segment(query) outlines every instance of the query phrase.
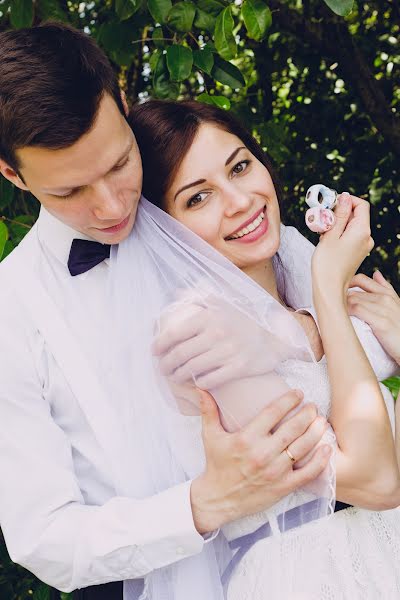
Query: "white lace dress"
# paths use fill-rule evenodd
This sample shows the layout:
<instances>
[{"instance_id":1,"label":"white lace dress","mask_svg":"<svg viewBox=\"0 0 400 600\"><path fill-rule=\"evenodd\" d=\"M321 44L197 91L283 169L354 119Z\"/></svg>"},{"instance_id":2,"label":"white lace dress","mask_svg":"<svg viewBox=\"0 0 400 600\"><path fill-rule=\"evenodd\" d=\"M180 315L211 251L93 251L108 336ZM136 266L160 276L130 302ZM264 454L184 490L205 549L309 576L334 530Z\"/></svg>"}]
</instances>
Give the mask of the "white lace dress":
<instances>
[{"instance_id":1,"label":"white lace dress","mask_svg":"<svg viewBox=\"0 0 400 600\"><path fill-rule=\"evenodd\" d=\"M400 509L381 512L376 512L355 508L348 508L329 516L288 531L276 538L270 537L258 541L248 551L237 565L231 577L228 589L228 600L379 600L398 600L400 596ZM308 363L295 360L286 361L278 370L291 387L300 387L305 393L305 397L318 405L322 413L328 415L330 392L326 363L324 359L318 363ZM233 531L235 538L254 530L256 515L228 526L228 538ZM392 424L394 420L394 403L387 389L384 393Z\"/></svg>"},{"instance_id":2,"label":"white lace dress","mask_svg":"<svg viewBox=\"0 0 400 600\"><path fill-rule=\"evenodd\" d=\"M285 532L277 537L271 536L256 542L238 562L231 575L227 589L227 600L400 600L400 509L378 512L351 507ZM290 387L302 389L306 400L316 404L321 414L328 417L330 406L330 387L325 356L320 362L307 362L295 359L288 360L275 369ZM187 433L188 437L181 451L181 461L190 477L194 477L203 470L205 463L201 440L201 420L197 417L180 417L173 424L175 434L178 428ZM352 318L356 332L377 376L380 381L394 374L396 370L395 364L385 353L367 324ZM229 542L255 531L267 522L272 523L275 516L280 514L285 503L285 498L271 509L240 519L225 526L222 531ZM394 400L387 388L381 384L383 393L394 432ZM296 506L311 500L299 490L296 494ZM310 313L316 318L314 308L299 309ZM182 434L177 437L184 440L186 436Z\"/></svg>"}]
</instances>

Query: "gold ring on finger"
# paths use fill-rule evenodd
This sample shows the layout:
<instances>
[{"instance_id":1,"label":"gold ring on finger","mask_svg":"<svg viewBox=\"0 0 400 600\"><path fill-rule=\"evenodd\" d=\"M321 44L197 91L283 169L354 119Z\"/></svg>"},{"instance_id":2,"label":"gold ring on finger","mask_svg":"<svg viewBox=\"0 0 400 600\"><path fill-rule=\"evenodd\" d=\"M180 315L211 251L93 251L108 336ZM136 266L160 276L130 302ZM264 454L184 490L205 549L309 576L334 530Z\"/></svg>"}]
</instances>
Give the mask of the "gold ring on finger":
<instances>
[{"instance_id":1,"label":"gold ring on finger","mask_svg":"<svg viewBox=\"0 0 400 600\"><path fill-rule=\"evenodd\" d=\"M295 458L288 448L288 447L283 451L285 451L292 463L296 462L296 459Z\"/></svg>"}]
</instances>

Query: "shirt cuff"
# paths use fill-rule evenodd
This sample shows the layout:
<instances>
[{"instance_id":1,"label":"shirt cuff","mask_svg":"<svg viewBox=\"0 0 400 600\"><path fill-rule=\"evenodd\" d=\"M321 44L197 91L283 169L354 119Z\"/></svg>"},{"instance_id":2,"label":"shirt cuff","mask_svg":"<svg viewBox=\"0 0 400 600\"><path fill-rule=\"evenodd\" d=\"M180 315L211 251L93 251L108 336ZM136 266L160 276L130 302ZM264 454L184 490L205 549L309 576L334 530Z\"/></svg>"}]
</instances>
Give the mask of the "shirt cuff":
<instances>
[{"instance_id":1,"label":"shirt cuff","mask_svg":"<svg viewBox=\"0 0 400 600\"><path fill-rule=\"evenodd\" d=\"M195 527L193 519L190 494L191 481L187 481L147 499L147 507L151 516L151 529L154 533L154 541L141 546L141 550L147 562L152 569L160 568L201 552L204 545L204 540Z\"/></svg>"}]
</instances>

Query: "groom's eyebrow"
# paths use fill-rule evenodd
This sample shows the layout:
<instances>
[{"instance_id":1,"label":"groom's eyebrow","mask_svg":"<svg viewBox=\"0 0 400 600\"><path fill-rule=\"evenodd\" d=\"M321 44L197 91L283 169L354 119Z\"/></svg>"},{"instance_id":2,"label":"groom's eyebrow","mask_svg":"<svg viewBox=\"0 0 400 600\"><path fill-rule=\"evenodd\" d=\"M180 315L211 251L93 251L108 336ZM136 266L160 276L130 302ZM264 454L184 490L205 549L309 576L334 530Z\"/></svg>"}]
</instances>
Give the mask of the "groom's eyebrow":
<instances>
[{"instance_id":1,"label":"groom's eyebrow","mask_svg":"<svg viewBox=\"0 0 400 600\"><path fill-rule=\"evenodd\" d=\"M77 186L60 188L46 189L41 190L45 193L53 194L56 193L60 194L77 190L86 187L86 184L81 186ZM128 156L132 149L134 144L134 139L132 138L129 142L128 146L116 161L106 174L106 175L110 173L116 166Z\"/></svg>"}]
</instances>

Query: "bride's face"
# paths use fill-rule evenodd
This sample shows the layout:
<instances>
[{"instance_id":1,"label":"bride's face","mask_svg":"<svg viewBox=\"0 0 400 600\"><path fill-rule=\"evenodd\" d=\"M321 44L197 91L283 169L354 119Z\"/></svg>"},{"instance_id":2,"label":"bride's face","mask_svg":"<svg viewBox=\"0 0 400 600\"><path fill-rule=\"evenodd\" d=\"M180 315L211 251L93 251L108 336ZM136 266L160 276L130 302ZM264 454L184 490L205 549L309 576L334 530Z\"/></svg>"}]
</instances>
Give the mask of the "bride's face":
<instances>
[{"instance_id":1,"label":"bride's face","mask_svg":"<svg viewBox=\"0 0 400 600\"><path fill-rule=\"evenodd\" d=\"M202 238L240 268L246 270L272 257L279 247L280 215L278 202L274 186L267 168L252 155L239 138L211 124L202 124L199 129L192 145L181 164L172 184L166 194L165 205L167 212Z\"/></svg>"}]
</instances>

